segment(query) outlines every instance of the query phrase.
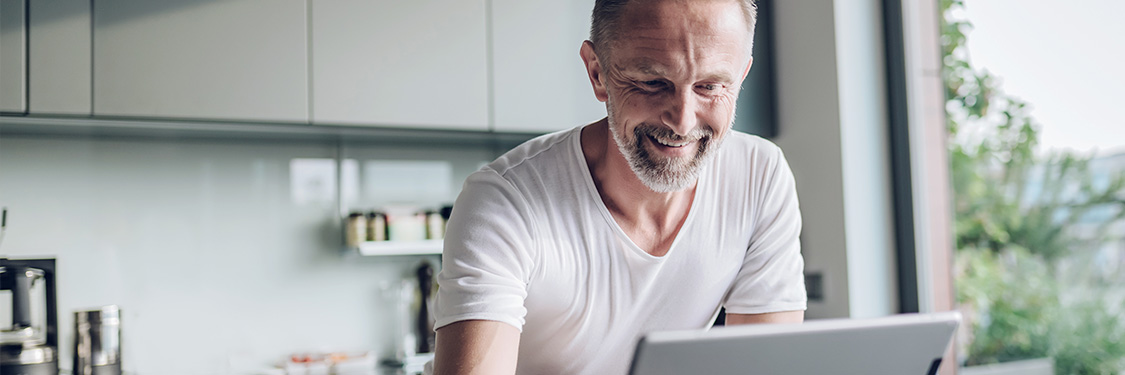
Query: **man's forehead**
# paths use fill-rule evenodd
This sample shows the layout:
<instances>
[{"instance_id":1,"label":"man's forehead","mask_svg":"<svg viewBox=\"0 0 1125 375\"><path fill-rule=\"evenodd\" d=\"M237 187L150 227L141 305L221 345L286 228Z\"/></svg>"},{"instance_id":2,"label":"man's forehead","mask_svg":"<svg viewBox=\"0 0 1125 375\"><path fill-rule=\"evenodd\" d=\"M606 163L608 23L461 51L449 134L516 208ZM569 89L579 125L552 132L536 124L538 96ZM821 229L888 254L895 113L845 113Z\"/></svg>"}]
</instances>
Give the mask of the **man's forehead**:
<instances>
[{"instance_id":1,"label":"man's forehead","mask_svg":"<svg viewBox=\"0 0 1125 375\"><path fill-rule=\"evenodd\" d=\"M607 47L613 50L612 54L622 54L634 56L657 55L680 52L690 55L701 54L704 59L726 59L730 57L739 60L748 55L750 32L741 11L741 4L737 1L684 1L666 0L662 1L633 1L623 14L616 38ZM656 67L661 62L640 60L627 62L639 68Z\"/></svg>"},{"instance_id":2,"label":"man's forehead","mask_svg":"<svg viewBox=\"0 0 1125 375\"><path fill-rule=\"evenodd\" d=\"M622 30L656 30L686 27L698 32L707 32L711 33L724 32L734 29L741 29L749 33L748 23L741 0L636 0L627 2L621 14Z\"/></svg>"}]
</instances>

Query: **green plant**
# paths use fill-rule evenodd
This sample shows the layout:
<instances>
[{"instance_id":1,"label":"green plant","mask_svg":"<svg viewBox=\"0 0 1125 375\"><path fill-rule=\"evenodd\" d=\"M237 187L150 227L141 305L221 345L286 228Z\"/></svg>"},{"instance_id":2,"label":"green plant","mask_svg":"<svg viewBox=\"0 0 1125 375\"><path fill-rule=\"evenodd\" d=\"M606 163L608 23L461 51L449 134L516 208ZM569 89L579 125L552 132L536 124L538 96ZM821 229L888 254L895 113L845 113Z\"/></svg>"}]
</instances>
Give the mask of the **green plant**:
<instances>
[{"instance_id":1,"label":"green plant","mask_svg":"<svg viewBox=\"0 0 1125 375\"><path fill-rule=\"evenodd\" d=\"M1022 248L1012 248L1004 251L1001 255L978 249L961 251L957 259L957 268L962 276L959 280L958 298L964 305L976 307L975 313L970 315L966 323L975 327L966 365L975 365L1023 359L1044 357L1050 354L1051 329L1048 324L1058 313L1058 290L1056 284L1041 276L1047 267L1047 263ZM1005 338L1000 341L992 338Z\"/></svg>"},{"instance_id":2,"label":"green plant","mask_svg":"<svg viewBox=\"0 0 1125 375\"><path fill-rule=\"evenodd\" d=\"M1063 313L1069 316L1057 320L1051 327L1051 353L1055 360L1056 373L1081 375L1090 374L1118 375L1122 370L1122 359L1125 352L1125 343L1122 339L1123 335L1123 327L1119 320L1120 303L1109 302L1096 296L1089 296L1081 302L1067 305Z\"/></svg>"},{"instance_id":3,"label":"green plant","mask_svg":"<svg viewBox=\"0 0 1125 375\"><path fill-rule=\"evenodd\" d=\"M1125 330L1116 321L1122 305L1125 282L1114 275L1086 272L1096 264L1098 250L1106 240L1109 226L1125 218L1125 173L1119 173L1100 184L1091 175L1089 158L1067 153L1036 155L1040 127L1030 115L1028 103L1002 92L994 76L971 65L965 43L971 23L957 15L965 7L965 0L942 0L942 26L943 74L947 99L947 117L954 196L957 296L972 331L972 341L966 348L966 365L981 364L1047 356L1054 357L1058 374L1115 374L1121 371L1125 350ZM1111 213L1099 221L1083 220L1098 211ZM1082 223L1082 234L1075 230Z\"/></svg>"}]
</instances>

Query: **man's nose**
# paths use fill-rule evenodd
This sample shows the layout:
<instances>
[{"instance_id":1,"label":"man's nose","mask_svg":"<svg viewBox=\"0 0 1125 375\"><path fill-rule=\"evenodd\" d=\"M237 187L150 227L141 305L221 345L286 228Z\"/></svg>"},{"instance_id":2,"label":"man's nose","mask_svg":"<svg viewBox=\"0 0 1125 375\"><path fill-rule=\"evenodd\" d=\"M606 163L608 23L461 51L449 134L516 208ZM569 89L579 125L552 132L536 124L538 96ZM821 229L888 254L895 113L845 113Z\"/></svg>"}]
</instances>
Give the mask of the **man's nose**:
<instances>
[{"instance_id":1,"label":"man's nose","mask_svg":"<svg viewBox=\"0 0 1125 375\"><path fill-rule=\"evenodd\" d=\"M698 106L696 99L692 92L689 90L680 89L675 91L674 95L670 98L662 117L663 123L681 136L689 134L697 125L698 122L696 113Z\"/></svg>"}]
</instances>

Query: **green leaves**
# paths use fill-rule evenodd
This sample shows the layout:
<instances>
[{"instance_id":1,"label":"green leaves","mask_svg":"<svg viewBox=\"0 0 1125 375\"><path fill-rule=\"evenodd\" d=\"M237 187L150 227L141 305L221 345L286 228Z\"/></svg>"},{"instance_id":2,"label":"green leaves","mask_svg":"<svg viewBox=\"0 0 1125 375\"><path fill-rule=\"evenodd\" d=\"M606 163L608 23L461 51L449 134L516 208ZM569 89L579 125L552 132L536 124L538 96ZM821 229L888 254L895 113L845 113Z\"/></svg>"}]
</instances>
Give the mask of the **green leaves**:
<instances>
[{"instance_id":1,"label":"green leaves","mask_svg":"<svg viewBox=\"0 0 1125 375\"><path fill-rule=\"evenodd\" d=\"M1100 177L1091 173L1091 158L1068 153L1036 154L1040 127L1031 116L1029 104L1000 90L998 79L988 72L973 68L965 43L973 25L963 17L964 0L942 0L942 43L952 184L954 192L955 275L958 299L972 333L965 364L970 365L1054 356L1057 374L1118 374L1125 366L1125 328L1116 318L1125 311L1125 276L1117 276L1123 262L1105 264L1103 248L1109 239L1111 226L1125 222L1125 172Z\"/></svg>"},{"instance_id":2,"label":"green leaves","mask_svg":"<svg viewBox=\"0 0 1125 375\"><path fill-rule=\"evenodd\" d=\"M962 306L975 313L967 314L965 323L973 327L968 359L965 364L970 366L1024 359L1045 357L1051 354L1050 345L1051 323L1059 313L1057 284L1044 281L1041 275L1048 267L1042 259L1033 256L1025 249L1016 247L1005 250L1002 257L993 252L976 249L967 249L958 254L956 266L961 277L957 295Z\"/></svg>"}]
</instances>

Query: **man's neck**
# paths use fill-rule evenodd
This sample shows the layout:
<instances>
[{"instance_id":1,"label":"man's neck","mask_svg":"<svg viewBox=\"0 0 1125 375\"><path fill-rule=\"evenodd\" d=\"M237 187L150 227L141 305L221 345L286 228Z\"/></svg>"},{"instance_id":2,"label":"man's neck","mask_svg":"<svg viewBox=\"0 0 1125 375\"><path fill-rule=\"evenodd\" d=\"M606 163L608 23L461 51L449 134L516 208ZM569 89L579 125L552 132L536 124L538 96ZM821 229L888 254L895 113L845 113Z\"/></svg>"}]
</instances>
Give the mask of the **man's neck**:
<instances>
[{"instance_id":1,"label":"man's neck","mask_svg":"<svg viewBox=\"0 0 1125 375\"><path fill-rule=\"evenodd\" d=\"M639 246L646 247L633 235L666 237L670 241L675 235L685 220L695 191L695 186L681 191L662 193L653 191L642 182L630 168L628 162L615 143L609 129L607 120L603 119L582 129L581 138L582 150L593 180L603 201L620 226ZM650 251L662 256L663 251Z\"/></svg>"}]
</instances>

